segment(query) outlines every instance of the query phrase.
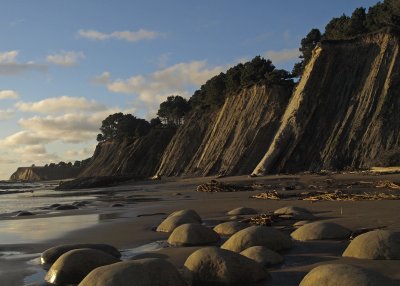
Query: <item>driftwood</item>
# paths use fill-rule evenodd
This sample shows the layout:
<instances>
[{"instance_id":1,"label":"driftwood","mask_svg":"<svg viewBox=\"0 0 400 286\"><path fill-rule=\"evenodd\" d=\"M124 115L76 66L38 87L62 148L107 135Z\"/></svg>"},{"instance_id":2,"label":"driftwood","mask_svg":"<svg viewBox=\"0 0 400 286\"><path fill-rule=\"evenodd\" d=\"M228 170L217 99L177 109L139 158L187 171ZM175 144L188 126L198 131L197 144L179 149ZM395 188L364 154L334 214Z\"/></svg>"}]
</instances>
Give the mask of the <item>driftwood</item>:
<instances>
[{"instance_id":1,"label":"driftwood","mask_svg":"<svg viewBox=\"0 0 400 286\"><path fill-rule=\"evenodd\" d=\"M246 186L236 185L219 182L215 180L211 180L211 182L209 183L203 184L198 186L196 190L198 192L231 192L248 191L252 191L253 189L252 187Z\"/></svg>"},{"instance_id":2,"label":"driftwood","mask_svg":"<svg viewBox=\"0 0 400 286\"><path fill-rule=\"evenodd\" d=\"M376 188L381 188L396 189L400 189L400 185L397 184L393 182L386 180L384 181L379 181L376 186Z\"/></svg>"},{"instance_id":3,"label":"driftwood","mask_svg":"<svg viewBox=\"0 0 400 286\"><path fill-rule=\"evenodd\" d=\"M263 199L275 200L291 198L295 198L300 200L317 201L350 201L373 200L400 200L400 195L398 194L379 192L369 193L365 192L360 194L348 192L344 192L339 190L332 192L315 191L313 192L305 192L293 194L289 194L277 193L276 191L264 192L250 197L250 198Z\"/></svg>"},{"instance_id":4,"label":"driftwood","mask_svg":"<svg viewBox=\"0 0 400 286\"><path fill-rule=\"evenodd\" d=\"M272 226L272 224L277 218L278 217L271 213L264 213L245 219L241 220L240 222L248 223L253 225L268 226Z\"/></svg>"}]
</instances>

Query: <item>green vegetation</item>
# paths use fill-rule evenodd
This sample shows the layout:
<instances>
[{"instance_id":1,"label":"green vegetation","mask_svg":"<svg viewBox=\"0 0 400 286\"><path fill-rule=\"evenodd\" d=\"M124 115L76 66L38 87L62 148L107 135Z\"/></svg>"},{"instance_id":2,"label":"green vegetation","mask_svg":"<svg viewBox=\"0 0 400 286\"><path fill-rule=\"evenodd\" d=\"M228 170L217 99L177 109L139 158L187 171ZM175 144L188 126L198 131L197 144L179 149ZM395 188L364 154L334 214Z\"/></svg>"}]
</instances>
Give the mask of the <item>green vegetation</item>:
<instances>
[{"instance_id":1,"label":"green vegetation","mask_svg":"<svg viewBox=\"0 0 400 286\"><path fill-rule=\"evenodd\" d=\"M161 103L157 114L161 120L164 125L173 125L178 126L183 123L183 119L186 114L190 109L190 105L186 99L180 96L176 95L177 96L171 96L167 97L167 100ZM156 124L153 120L153 125Z\"/></svg>"},{"instance_id":2,"label":"green vegetation","mask_svg":"<svg viewBox=\"0 0 400 286\"><path fill-rule=\"evenodd\" d=\"M311 58L311 52L320 40L340 40L352 38L361 35L377 31L386 27L395 27L400 28L400 0L385 0L369 8L367 13L365 8L361 7L354 10L351 16L347 16L344 14L338 18L334 18L325 26L325 32L322 36L318 29L312 29L306 37L302 39L300 48L301 54L301 62L295 64L292 74L297 77L301 76L307 63L308 63Z\"/></svg>"},{"instance_id":3,"label":"green vegetation","mask_svg":"<svg viewBox=\"0 0 400 286\"><path fill-rule=\"evenodd\" d=\"M281 85L293 85L293 82L291 74L284 70L277 70L270 60L266 60L260 56L257 56L250 61L243 64L241 63L227 70L227 73L221 73L207 81L200 89L196 91L189 101L192 108L201 106L214 108L219 107L224 103L226 97L235 92L241 89L255 84L264 83L268 85L280 84Z\"/></svg>"}]
</instances>

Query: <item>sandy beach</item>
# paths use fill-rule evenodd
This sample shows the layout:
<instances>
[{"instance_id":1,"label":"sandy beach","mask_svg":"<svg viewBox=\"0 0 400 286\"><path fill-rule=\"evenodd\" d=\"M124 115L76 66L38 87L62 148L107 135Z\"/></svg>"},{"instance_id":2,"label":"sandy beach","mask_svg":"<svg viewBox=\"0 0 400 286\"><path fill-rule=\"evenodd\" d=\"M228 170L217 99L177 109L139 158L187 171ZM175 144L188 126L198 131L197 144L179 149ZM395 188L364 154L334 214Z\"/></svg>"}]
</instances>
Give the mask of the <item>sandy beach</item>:
<instances>
[{"instance_id":1,"label":"sandy beach","mask_svg":"<svg viewBox=\"0 0 400 286\"><path fill-rule=\"evenodd\" d=\"M307 190L311 185L326 190L351 190L357 192L376 192L382 190L375 187L378 181L400 182L400 175L375 175L358 173L348 174L316 175L312 174L270 176L251 178L244 176L217 179L222 182L234 184L255 184L263 186L255 191L212 193L196 192L196 187L215 178L163 179L159 181L150 181L130 183L110 188L78 191L82 197L95 196L93 200L76 210L56 211L39 211L36 215L27 217L2 217L0 223L1 227L0 242L0 278L3 286L22 285L45 285L43 278L45 273L38 264L40 253L52 246L70 243L105 243L115 246L122 252L123 258L127 259L139 254L143 257L160 257L169 260L180 270L187 257L201 247L167 247L165 242L170 234L153 231L171 212L183 209L194 209L201 217L205 225L210 227L232 219L226 213L230 210L242 206L254 208L261 214L286 206L298 206L308 209L320 220L335 222L352 230L368 227L384 227L388 230L400 232L400 223L396 215L400 205L399 200L347 201L322 201L312 202L293 198L277 200L254 199L249 197L261 193L266 188L282 190L289 185L298 185ZM284 256L284 263L268 269L272 278L255 285L298 285L302 278L313 268L320 264L328 263L343 263L357 265L375 270L391 278L400 280L400 261L392 260L369 260L341 257L342 253L349 244L349 240L325 240L321 241L303 242L295 241L292 249L280 253ZM294 220L285 220L272 226L290 234L293 230ZM56 196L65 196L68 192L54 192ZM387 189L386 191L396 193L400 191ZM288 194L297 190L283 190ZM110 207L118 202L122 206Z\"/></svg>"}]
</instances>

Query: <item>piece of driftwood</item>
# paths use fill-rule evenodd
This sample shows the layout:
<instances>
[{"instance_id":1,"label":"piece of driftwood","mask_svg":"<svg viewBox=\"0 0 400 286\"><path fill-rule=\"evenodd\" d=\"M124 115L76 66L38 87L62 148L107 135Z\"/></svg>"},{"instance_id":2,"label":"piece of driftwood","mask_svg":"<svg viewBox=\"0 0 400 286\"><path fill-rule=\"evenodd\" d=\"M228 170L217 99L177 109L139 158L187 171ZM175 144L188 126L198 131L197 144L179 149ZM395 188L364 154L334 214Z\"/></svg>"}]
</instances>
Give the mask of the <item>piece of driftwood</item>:
<instances>
[{"instance_id":1,"label":"piece of driftwood","mask_svg":"<svg viewBox=\"0 0 400 286\"><path fill-rule=\"evenodd\" d=\"M253 225L268 226L272 226L272 223L276 220L276 216L274 214L270 213L262 213L264 214L260 214L241 220L240 222L248 223Z\"/></svg>"},{"instance_id":2,"label":"piece of driftwood","mask_svg":"<svg viewBox=\"0 0 400 286\"><path fill-rule=\"evenodd\" d=\"M376 188L380 188L395 189L400 189L400 185L397 184L393 182L386 180L382 181L379 181L376 186Z\"/></svg>"},{"instance_id":3,"label":"piece of driftwood","mask_svg":"<svg viewBox=\"0 0 400 286\"><path fill-rule=\"evenodd\" d=\"M199 192L231 192L248 191L252 191L253 189L252 187L246 186L230 184L219 182L215 180L211 180L210 183L202 184L197 187L196 191Z\"/></svg>"}]
</instances>

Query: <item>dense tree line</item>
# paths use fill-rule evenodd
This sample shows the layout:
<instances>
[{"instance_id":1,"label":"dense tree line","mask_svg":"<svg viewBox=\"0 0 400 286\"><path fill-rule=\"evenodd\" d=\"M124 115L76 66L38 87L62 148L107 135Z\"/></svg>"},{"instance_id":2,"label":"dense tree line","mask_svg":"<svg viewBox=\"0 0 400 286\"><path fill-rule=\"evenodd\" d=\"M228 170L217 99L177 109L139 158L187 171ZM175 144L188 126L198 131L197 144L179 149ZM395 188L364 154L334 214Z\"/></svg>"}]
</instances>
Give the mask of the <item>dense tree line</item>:
<instances>
[{"instance_id":1,"label":"dense tree line","mask_svg":"<svg viewBox=\"0 0 400 286\"><path fill-rule=\"evenodd\" d=\"M385 0L369 8L367 12L365 8L361 7L354 10L351 16L343 15L333 19L326 25L324 35L317 29L312 29L306 37L302 39L300 49L301 55L300 57L301 61L295 65L292 72L294 76L298 77L301 76L307 63L311 60L312 51L320 40L342 40L377 31L386 27L396 27L400 28L400 0Z\"/></svg>"},{"instance_id":2,"label":"dense tree line","mask_svg":"<svg viewBox=\"0 0 400 286\"><path fill-rule=\"evenodd\" d=\"M243 88L259 83L265 83L269 85L276 84L287 84L292 85L293 83L292 77L290 73L284 70L275 69L275 67L270 60L266 60L260 56L257 56L250 61L243 64L241 63L227 70L226 73L221 73L208 80L199 90L195 91L194 95L190 98L189 102L192 108L198 106L203 106L220 107L224 102L226 97L235 92Z\"/></svg>"}]
</instances>

